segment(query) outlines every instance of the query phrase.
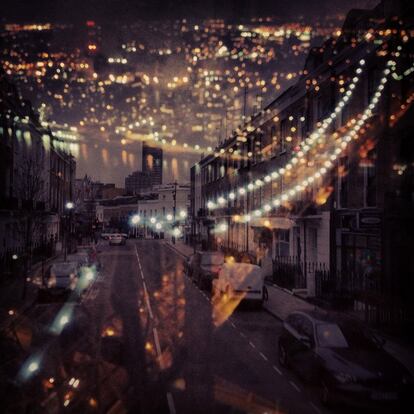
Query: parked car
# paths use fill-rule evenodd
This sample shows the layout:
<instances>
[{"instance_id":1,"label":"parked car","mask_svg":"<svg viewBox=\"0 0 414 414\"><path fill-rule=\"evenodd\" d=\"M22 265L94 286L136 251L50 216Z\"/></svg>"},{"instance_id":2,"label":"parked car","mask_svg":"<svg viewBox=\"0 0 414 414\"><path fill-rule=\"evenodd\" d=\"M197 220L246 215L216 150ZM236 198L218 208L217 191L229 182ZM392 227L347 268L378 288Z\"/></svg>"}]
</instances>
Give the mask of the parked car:
<instances>
[{"instance_id":1,"label":"parked car","mask_svg":"<svg viewBox=\"0 0 414 414\"><path fill-rule=\"evenodd\" d=\"M231 298L235 298L240 300L253 301L262 305L264 298L264 278L262 270L259 266L251 264L231 262L224 264L218 274L218 278L213 281L213 291L222 294L226 293Z\"/></svg>"},{"instance_id":2,"label":"parked car","mask_svg":"<svg viewBox=\"0 0 414 414\"><path fill-rule=\"evenodd\" d=\"M105 240L109 240L109 237L114 234L118 233L118 231L117 229L109 228L101 232L101 233L100 237Z\"/></svg>"},{"instance_id":3,"label":"parked car","mask_svg":"<svg viewBox=\"0 0 414 414\"><path fill-rule=\"evenodd\" d=\"M109 240L109 245L124 245L126 244L126 240L124 236L122 235L123 234L118 233L110 235Z\"/></svg>"},{"instance_id":4,"label":"parked car","mask_svg":"<svg viewBox=\"0 0 414 414\"><path fill-rule=\"evenodd\" d=\"M73 262L78 263L78 266L88 266L90 263L90 258L88 253L84 252L76 252L78 253L69 254L67 257L67 261L69 262Z\"/></svg>"},{"instance_id":5,"label":"parked car","mask_svg":"<svg viewBox=\"0 0 414 414\"><path fill-rule=\"evenodd\" d=\"M202 288L210 290L212 286L212 279L217 278L220 270L224 263L224 257L223 253L214 251L199 251L192 255L189 260L187 267L187 275L191 278Z\"/></svg>"},{"instance_id":6,"label":"parked car","mask_svg":"<svg viewBox=\"0 0 414 414\"><path fill-rule=\"evenodd\" d=\"M61 262L55 263L51 266L50 271L50 275L46 286L50 289L52 288L57 289L74 290L78 279L79 265L77 262L70 261L72 262Z\"/></svg>"},{"instance_id":7,"label":"parked car","mask_svg":"<svg viewBox=\"0 0 414 414\"><path fill-rule=\"evenodd\" d=\"M279 361L281 365L291 368L306 380L316 382L320 387L322 403L329 404L340 402L363 407L384 405L388 403L397 404L405 399L412 388L413 380L409 372L402 365L383 349L384 341L356 321L333 315L329 315L322 312L312 311L308 312L294 312L288 316L284 323L284 328L279 340Z\"/></svg>"}]
</instances>

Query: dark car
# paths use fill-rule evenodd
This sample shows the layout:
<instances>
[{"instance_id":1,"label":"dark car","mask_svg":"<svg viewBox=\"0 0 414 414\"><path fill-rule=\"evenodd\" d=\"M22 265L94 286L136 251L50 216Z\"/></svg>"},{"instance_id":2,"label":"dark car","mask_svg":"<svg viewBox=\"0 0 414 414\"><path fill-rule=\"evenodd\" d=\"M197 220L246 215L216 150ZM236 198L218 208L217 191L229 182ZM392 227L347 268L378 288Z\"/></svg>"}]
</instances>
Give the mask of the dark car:
<instances>
[{"instance_id":1,"label":"dark car","mask_svg":"<svg viewBox=\"0 0 414 414\"><path fill-rule=\"evenodd\" d=\"M190 257L187 266L187 275L195 281L200 287L205 289L210 290L212 286L212 280L218 277L218 274L224 262L224 257L223 253L215 251L199 251Z\"/></svg>"},{"instance_id":2,"label":"dark car","mask_svg":"<svg viewBox=\"0 0 414 414\"><path fill-rule=\"evenodd\" d=\"M314 311L316 312L294 312L288 316L284 323L284 328L279 340L279 364L293 369L305 380L317 383L320 387L322 402L326 404L341 402L353 405L367 407L388 404L398 404L404 401L412 387L412 376L402 365L383 349L384 341L356 321Z\"/></svg>"}]
</instances>

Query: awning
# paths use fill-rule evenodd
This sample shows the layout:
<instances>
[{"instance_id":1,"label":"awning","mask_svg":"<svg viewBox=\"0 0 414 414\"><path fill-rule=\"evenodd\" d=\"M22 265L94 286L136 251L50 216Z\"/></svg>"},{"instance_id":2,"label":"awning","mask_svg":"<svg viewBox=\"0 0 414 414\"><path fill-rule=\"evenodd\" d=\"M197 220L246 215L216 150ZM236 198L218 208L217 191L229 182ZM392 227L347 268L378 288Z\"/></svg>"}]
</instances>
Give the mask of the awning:
<instances>
[{"instance_id":1,"label":"awning","mask_svg":"<svg viewBox=\"0 0 414 414\"><path fill-rule=\"evenodd\" d=\"M252 227L265 227L271 229L285 229L285 230L289 229L293 227L295 223L294 221L288 218L284 217L261 217L259 218L252 218L251 222L250 222Z\"/></svg>"}]
</instances>

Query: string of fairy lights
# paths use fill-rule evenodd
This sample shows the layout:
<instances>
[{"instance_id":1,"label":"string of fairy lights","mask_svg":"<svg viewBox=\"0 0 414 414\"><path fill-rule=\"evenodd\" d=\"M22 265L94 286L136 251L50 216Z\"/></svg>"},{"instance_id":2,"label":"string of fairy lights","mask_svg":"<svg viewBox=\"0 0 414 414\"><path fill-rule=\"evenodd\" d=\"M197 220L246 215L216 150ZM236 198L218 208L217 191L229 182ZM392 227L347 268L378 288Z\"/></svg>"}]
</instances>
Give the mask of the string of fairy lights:
<instances>
[{"instance_id":1,"label":"string of fairy lights","mask_svg":"<svg viewBox=\"0 0 414 414\"><path fill-rule=\"evenodd\" d=\"M333 142L333 149L318 155L322 160L322 166L317 169L313 174L309 175L304 179L295 185L287 188L282 191L276 196L271 197L261 206L257 208L250 213L247 213L242 216L236 215L231 216L233 220L246 223L255 217L259 217L280 207L322 179L335 164L335 162L344 152L352 141L359 139L359 133L365 124L372 115L379 102L390 74L395 71L396 65L395 61L389 60L377 87L369 104L362 113L357 121L354 122L352 128L341 137ZM163 230L167 230L177 237L181 234L180 230L172 220L159 220L154 217L150 222L154 229L159 231ZM248 190L263 186L264 182L259 183L256 181L248 184L245 188L246 191L238 194L244 195ZM216 232L227 230L227 223L217 223ZM249 186L251 184L256 187Z\"/></svg>"},{"instance_id":2,"label":"string of fairy lights","mask_svg":"<svg viewBox=\"0 0 414 414\"><path fill-rule=\"evenodd\" d=\"M349 85L347 90L342 99L341 98L335 108L329 116L323 120L321 126L313 132L299 146L298 151L294 153L290 161L282 167L278 168L248 184L245 186L241 186L221 195L215 200L209 200L206 207L211 210L217 207L224 206L227 202L235 199L237 193L241 196L246 195L248 191L253 191L254 189L262 186L264 182L269 183L272 179L276 179L282 176L291 170L295 165L299 163L314 146L323 142L324 135L329 127L342 111L351 98L357 84L358 83L363 72L363 68L366 63L364 59L360 59L359 65L355 71L355 75Z\"/></svg>"},{"instance_id":3,"label":"string of fairy lights","mask_svg":"<svg viewBox=\"0 0 414 414\"><path fill-rule=\"evenodd\" d=\"M228 148L215 149L211 146L204 147L198 144L180 143L174 138L170 139L158 131L153 131L146 134L145 139L156 142L157 145L168 146L170 149L175 148L182 150L184 152L191 152L206 156L210 154L218 157L226 152L232 157L238 157L240 160L239 150L232 147ZM278 116L269 107L256 113L248 117L242 117L244 125L239 125L234 132L241 140L256 129L252 122L259 121L266 115L274 118L275 122L279 120ZM341 86L340 91L343 95L343 99L337 104L343 106L336 111L338 115L349 100L362 72L362 68L360 66L356 73L346 91L344 87L345 79L340 79ZM116 133L121 133L122 131L127 135L121 140L124 145L128 142L134 142L133 138L134 134L140 134L140 131L134 129L134 125L130 125L128 128L124 127L117 127ZM377 36L372 35L371 31L367 31L363 38L375 44L374 40L378 38L378 44L381 44L393 34L387 31L378 33ZM312 88L317 92L319 88L318 82L314 79L307 79L307 88ZM297 119L304 123L306 117L302 116ZM306 146L308 142L303 142L298 146ZM294 117L291 115L288 120L293 121ZM320 126L323 128L323 121ZM312 137L309 138L312 143Z\"/></svg>"},{"instance_id":4,"label":"string of fairy lights","mask_svg":"<svg viewBox=\"0 0 414 414\"><path fill-rule=\"evenodd\" d=\"M318 168L315 172L303 180L298 184L281 192L278 196L272 197L261 207L255 209L252 213L253 216L260 217L265 213L271 211L273 207L279 208L283 203L287 202L298 194L314 184L325 176L329 169L333 167L335 162L343 153L352 141L359 138L358 132L363 128L365 123L372 115L375 108L379 102L391 71L390 67L394 66L394 61L388 61L387 68L383 70L383 75L375 92L367 108L365 109L360 118L351 129L351 130L335 142L334 149L322 155L325 160L322 167ZM247 214L242 218L246 222L250 221L251 215Z\"/></svg>"},{"instance_id":5,"label":"string of fairy lights","mask_svg":"<svg viewBox=\"0 0 414 414\"><path fill-rule=\"evenodd\" d=\"M365 63L365 59L361 59L353 77L346 90L344 90L342 98L339 101L333 113L332 117L328 117L320 123L321 126L303 142L298 145L306 152L308 151L308 147L314 144L332 123L337 114L341 112L351 98L354 90L361 77ZM225 153L227 151L223 148L216 151L210 146L204 147L198 144L192 145L185 142L181 144L175 139L170 140L164 137L160 137L160 132L156 131L151 134L147 134L147 138L156 142L161 145L167 145L171 147L180 147L187 151L193 151L202 154L213 154L217 157ZM272 113L272 109L267 109L246 119L246 123L244 126L244 131L240 126L235 130L241 141L245 140L245 136L256 129L252 124L253 119L258 116L264 116ZM228 151L231 156L238 156L238 150L233 150L233 148L229 148ZM279 118L276 113L271 115L276 123L279 119ZM300 122L305 122L305 117L302 116L299 118ZM128 133L133 135L135 131L131 128ZM293 121L294 117L292 115L288 117L289 121Z\"/></svg>"}]
</instances>

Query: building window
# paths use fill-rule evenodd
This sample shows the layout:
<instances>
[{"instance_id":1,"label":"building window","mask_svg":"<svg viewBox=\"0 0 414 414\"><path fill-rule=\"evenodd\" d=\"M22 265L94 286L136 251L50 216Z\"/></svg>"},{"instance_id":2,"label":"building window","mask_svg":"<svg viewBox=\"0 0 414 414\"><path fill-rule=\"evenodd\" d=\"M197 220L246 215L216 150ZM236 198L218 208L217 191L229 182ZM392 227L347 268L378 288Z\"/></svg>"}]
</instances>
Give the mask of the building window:
<instances>
[{"instance_id":1,"label":"building window","mask_svg":"<svg viewBox=\"0 0 414 414\"><path fill-rule=\"evenodd\" d=\"M308 229L308 253L307 261L309 261L313 262L317 260L317 229L312 227Z\"/></svg>"},{"instance_id":2,"label":"building window","mask_svg":"<svg viewBox=\"0 0 414 414\"><path fill-rule=\"evenodd\" d=\"M275 251L275 255L278 256L289 256L289 250L290 232L289 230L285 230L279 229L275 231L276 240Z\"/></svg>"}]
</instances>

